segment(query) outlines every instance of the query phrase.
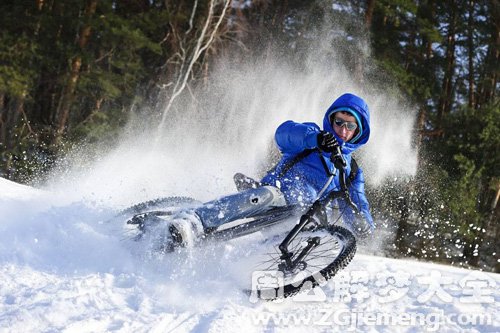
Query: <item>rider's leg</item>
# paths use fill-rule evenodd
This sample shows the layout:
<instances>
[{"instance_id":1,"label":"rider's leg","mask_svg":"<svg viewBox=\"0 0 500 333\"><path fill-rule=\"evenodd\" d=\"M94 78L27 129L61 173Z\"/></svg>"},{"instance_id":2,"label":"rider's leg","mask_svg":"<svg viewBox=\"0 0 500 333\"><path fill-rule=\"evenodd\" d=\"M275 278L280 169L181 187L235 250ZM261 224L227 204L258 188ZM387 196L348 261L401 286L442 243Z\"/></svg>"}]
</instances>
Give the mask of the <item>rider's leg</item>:
<instances>
[{"instance_id":1,"label":"rider's leg","mask_svg":"<svg viewBox=\"0 0 500 333\"><path fill-rule=\"evenodd\" d=\"M286 205L285 198L279 189L273 186L262 186L219 198L219 199L208 202L195 209L183 209L178 212L172 217L169 229L173 242L182 246L187 246L194 243L199 236L224 224L243 218L250 218L266 212L275 207L281 207Z\"/></svg>"},{"instance_id":2,"label":"rider's leg","mask_svg":"<svg viewBox=\"0 0 500 333\"><path fill-rule=\"evenodd\" d=\"M212 229L224 224L243 218L253 217L266 212L271 208L285 206L286 204L285 198L279 189L273 186L263 186L251 189L241 192L223 197L206 203L194 211L200 218L204 227Z\"/></svg>"}]
</instances>

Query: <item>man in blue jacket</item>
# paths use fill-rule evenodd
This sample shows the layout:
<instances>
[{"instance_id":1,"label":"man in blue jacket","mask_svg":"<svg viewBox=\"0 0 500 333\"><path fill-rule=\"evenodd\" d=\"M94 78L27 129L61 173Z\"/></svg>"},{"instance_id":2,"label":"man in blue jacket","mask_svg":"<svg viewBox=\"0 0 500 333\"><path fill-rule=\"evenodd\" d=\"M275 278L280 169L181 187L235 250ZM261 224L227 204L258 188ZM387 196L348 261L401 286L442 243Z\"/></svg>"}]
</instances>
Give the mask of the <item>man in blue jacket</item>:
<instances>
[{"instance_id":1,"label":"man in blue jacket","mask_svg":"<svg viewBox=\"0 0 500 333\"><path fill-rule=\"evenodd\" d=\"M370 131L369 109L364 99L349 93L341 96L328 108L323 120L323 131L316 123L296 123L292 121L287 121L278 127L275 137L276 142L283 156L277 166L262 179L261 183L278 187L285 196L288 203L313 202L327 182L329 176L325 171L325 165L329 168L330 172L334 172L334 166L328 157L339 145L347 163L346 174L350 176L353 163L351 154L369 141ZM353 214L351 209L346 209L345 203L340 202L340 207L344 212L345 219L361 237L366 236L373 231L374 225L369 209L369 205L364 192L364 177L361 169L357 168L351 178L349 189L351 197L360 210L363 216L361 220ZM323 195L340 189L339 172L333 181L326 189Z\"/></svg>"},{"instance_id":2,"label":"man in blue jacket","mask_svg":"<svg viewBox=\"0 0 500 333\"><path fill-rule=\"evenodd\" d=\"M185 245L187 241L207 231L212 230L226 223L253 216L273 207L296 204L308 206L320 196L326 196L332 191L338 191L340 187L339 175L330 159L330 154L340 147L347 164L346 174L350 176L349 188L350 196L361 212L362 216L356 215L343 201L339 201L339 207L343 212L344 220L358 238L364 238L373 231L374 225L369 209L369 205L364 192L364 178L362 170L352 160L351 154L367 142L370 135L370 123L368 106L362 98L352 94L343 94L328 109L323 120L323 131L316 123L297 123L289 120L279 126L275 135L275 140L283 156L276 166L264 176L260 183L251 183L245 188L239 188L240 193L229 195L207 203L190 212L196 214L183 214L174 220L170 228L174 240ZM335 175L333 182L328 184L329 175L324 168L328 168L330 173Z\"/></svg>"}]
</instances>

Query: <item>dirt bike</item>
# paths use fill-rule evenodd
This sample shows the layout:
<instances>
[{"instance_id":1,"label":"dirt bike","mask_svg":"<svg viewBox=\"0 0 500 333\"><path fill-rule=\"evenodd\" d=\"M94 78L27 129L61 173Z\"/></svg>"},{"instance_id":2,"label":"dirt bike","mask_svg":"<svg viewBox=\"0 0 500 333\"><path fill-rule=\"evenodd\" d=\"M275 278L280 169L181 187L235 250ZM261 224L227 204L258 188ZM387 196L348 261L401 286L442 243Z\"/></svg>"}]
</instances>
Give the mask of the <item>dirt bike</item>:
<instances>
[{"instance_id":1,"label":"dirt bike","mask_svg":"<svg viewBox=\"0 0 500 333\"><path fill-rule=\"evenodd\" d=\"M346 228L336 225L342 214L332 223L328 221L328 214L332 214L333 209L325 208L337 199L342 199L355 212L360 212L351 199L346 181L346 162L339 148L338 149L329 156L340 176L340 190L331 192L325 196L323 194L334 178L335 173L331 174L325 164L325 170L329 175L328 181L318 195L313 204L305 209L299 205L287 205L280 207L272 207L265 211L206 231L197 243L201 247L204 242L216 240L227 240L245 236L269 228L271 236L259 245L259 254L252 253L254 271L279 273L280 281L272 285L247 290L253 298L272 299L280 297L288 297L312 288L331 278L351 261L356 251L356 240L352 232ZM150 235L154 235L161 245L156 249L165 253L176 251L165 228L157 229L168 222L170 218L180 210L201 205L199 201L186 197L167 197L140 203L122 211L121 216L130 216L126 221L126 226L135 231L134 240L143 241ZM234 179L255 185L255 181L238 173Z\"/></svg>"}]
</instances>

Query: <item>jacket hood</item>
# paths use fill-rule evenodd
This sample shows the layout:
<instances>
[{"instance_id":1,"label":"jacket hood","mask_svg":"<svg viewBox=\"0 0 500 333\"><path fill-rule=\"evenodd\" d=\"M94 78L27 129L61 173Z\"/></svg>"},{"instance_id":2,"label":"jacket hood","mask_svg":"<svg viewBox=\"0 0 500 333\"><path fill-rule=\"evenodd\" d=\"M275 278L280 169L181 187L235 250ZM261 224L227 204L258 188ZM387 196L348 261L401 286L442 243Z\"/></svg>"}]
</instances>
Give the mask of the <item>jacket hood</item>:
<instances>
[{"instance_id":1,"label":"jacket hood","mask_svg":"<svg viewBox=\"0 0 500 333\"><path fill-rule=\"evenodd\" d=\"M336 99L326 112L323 121L323 129L334 134L337 139L342 145L342 150L344 154L349 154L359 148L367 142L368 142L370 134L370 122L369 109L367 103L361 98L353 94L347 93ZM354 115L356 119L361 121L360 127L361 129L361 135L352 142L344 142L336 134L329 120L332 114L340 111L345 111L350 112Z\"/></svg>"}]
</instances>

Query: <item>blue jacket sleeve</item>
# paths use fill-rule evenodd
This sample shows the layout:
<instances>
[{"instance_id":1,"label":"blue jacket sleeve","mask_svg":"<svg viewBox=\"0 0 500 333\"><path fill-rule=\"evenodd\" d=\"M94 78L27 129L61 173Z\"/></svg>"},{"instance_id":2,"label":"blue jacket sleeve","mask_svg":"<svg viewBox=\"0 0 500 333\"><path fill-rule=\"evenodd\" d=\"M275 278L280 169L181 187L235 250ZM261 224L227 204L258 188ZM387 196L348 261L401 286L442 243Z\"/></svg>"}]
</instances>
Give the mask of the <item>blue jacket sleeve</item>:
<instances>
[{"instance_id":1,"label":"blue jacket sleeve","mask_svg":"<svg viewBox=\"0 0 500 333\"><path fill-rule=\"evenodd\" d=\"M366 221L370 225L373 230L374 224L373 219L370 212L369 205L368 201L365 194L365 188L364 186L365 182L363 172L360 167L354 180L349 188L350 195L352 200L358 207L363 216ZM350 223L355 217L351 210L352 209L347 208L345 214L347 219Z\"/></svg>"},{"instance_id":2,"label":"blue jacket sleeve","mask_svg":"<svg viewBox=\"0 0 500 333\"><path fill-rule=\"evenodd\" d=\"M281 152L285 154L292 154L301 152L307 149L311 149L317 147L317 135L320 131L319 126L313 123L297 123L290 120L280 125L276 130L275 137L276 142Z\"/></svg>"}]
</instances>

